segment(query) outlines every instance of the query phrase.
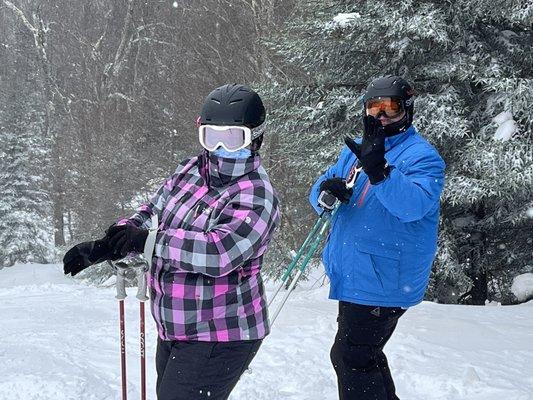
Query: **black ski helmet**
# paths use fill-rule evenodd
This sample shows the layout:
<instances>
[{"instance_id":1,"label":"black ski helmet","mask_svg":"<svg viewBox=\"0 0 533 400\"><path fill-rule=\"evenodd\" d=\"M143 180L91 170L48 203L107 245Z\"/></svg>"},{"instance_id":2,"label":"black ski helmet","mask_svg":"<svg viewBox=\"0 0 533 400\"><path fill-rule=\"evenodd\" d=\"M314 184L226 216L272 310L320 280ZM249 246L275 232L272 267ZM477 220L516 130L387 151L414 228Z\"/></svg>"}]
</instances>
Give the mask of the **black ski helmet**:
<instances>
[{"instance_id":1,"label":"black ski helmet","mask_svg":"<svg viewBox=\"0 0 533 400\"><path fill-rule=\"evenodd\" d=\"M247 86L238 84L227 84L213 90L207 97L203 105L200 116L200 124L227 125L244 125L253 128L257 127L265 121L266 112L262 101L259 95Z\"/></svg>"},{"instance_id":2,"label":"black ski helmet","mask_svg":"<svg viewBox=\"0 0 533 400\"><path fill-rule=\"evenodd\" d=\"M398 76L385 76L373 80L368 86L363 98L363 104L365 109L368 100L380 97L391 97L401 100L403 107L406 112L404 117L401 120L384 127L386 135L391 136L407 130L412 125L414 110L414 91L409 83L404 79ZM365 115L365 110L362 111Z\"/></svg>"}]
</instances>

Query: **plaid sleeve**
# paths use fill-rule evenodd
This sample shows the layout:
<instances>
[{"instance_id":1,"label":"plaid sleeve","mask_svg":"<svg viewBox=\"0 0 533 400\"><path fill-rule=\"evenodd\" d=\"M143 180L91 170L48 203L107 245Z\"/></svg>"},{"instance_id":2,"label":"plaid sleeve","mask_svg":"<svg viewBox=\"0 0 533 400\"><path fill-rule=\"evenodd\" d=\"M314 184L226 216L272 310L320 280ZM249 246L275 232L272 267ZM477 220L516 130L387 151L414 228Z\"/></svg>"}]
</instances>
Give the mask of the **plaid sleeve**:
<instances>
[{"instance_id":1,"label":"plaid sleeve","mask_svg":"<svg viewBox=\"0 0 533 400\"><path fill-rule=\"evenodd\" d=\"M215 226L206 232L200 232L181 229L169 229L159 232L156 243L155 256L161 257L168 268L216 277L224 276L243 265L247 260L258 257L266 251L268 243L279 221L279 214L277 200L272 191L263 188L257 189L261 196L243 191L225 206Z\"/></svg>"},{"instance_id":2,"label":"plaid sleeve","mask_svg":"<svg viewBox=\"0 0 533 400\"><path fill-rule=\"evenodd\" d=\"M139 206L136 212L131 217L122 219L117 222L117 225L131 224L140 227L148 229L151 223L150 219L152 214L157 213L160 222L161 218L161 214L170 193L175 185L176 181L185 167L193 160L187 159L179 164L173 175L165 180L165 181L154 194L150 197L149 201Z\"/></svg>"}]
</instances>

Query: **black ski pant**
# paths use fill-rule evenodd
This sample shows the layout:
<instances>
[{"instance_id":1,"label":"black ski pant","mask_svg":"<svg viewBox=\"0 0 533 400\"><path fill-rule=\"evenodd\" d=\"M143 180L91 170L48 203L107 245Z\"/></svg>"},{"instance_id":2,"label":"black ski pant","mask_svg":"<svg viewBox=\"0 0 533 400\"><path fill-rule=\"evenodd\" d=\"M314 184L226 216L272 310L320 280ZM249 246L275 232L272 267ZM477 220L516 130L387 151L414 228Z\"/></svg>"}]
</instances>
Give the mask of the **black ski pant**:
<instances>
[{"instance_id":1,"label":"black ski pant","mask_svg":"<svg viewBox=\"0 0 533 400\"><path fill-rule=\"evenodd\" d=\"M340 400L399 400L395 393L395 388L383 349L396 327L399 318L407 311L401 308L382 307L361 305L339 301L338 330L330 355L332 363L337 375L339 395Z\"/></svg>"},{"instance_id":2,"label":"black ski pant","mask_svg":"<svg viewBox=\"0 0 533 400\"><path fill-rule=\"evenodd\" d=\"M262 340L222 342L174 341L165 341L158 339L156 358L157 381L156 388L158 400L223 400L227 399L244 371L245 371L256 354L261 344Z\"/></svg>"}]
</instances>

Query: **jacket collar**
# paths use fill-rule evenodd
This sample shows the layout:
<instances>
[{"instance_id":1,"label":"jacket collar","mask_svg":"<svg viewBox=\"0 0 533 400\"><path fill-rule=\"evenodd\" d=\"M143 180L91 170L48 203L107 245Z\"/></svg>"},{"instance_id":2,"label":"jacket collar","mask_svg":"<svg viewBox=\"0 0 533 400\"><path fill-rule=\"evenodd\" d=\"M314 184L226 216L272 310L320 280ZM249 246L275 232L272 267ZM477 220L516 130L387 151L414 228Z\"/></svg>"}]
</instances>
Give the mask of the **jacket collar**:
<instances>
[{"instance_id":1,"label":"jacket collar","mask_svg":"<svg viewBox=\"0 0 533 400\"><path fill-rule=\"evenodd\" d=\"M202 157L203 161L202 164L201 173L208 183L208 186L213 187L220 187L228 185L233 182L257 169L261 164L261 157L257 154L244 159L234 159L219 157L207 151L204 151Z\"/></svg>"},{"instance_id":2,"label":"jacket collar","mask_svg":"<svg viewBox=\"0 0 533 400\"><path fill-rule=\"evenodd\" d=\"M391 136L386 137L385 140L385 151L387 151L394 147L398 146L408 138L417 132L415 127L412 124L407 130L401 133Z\"/></svg>"}]
</instances>

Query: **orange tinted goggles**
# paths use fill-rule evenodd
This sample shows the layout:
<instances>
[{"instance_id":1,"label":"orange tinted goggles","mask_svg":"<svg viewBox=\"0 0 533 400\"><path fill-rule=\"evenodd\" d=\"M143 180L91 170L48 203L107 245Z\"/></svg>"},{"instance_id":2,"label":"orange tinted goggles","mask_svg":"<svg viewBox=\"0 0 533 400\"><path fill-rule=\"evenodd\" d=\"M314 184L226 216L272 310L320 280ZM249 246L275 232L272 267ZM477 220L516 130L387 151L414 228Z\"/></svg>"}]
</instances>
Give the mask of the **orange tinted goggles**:
<instances>
[{"instance_id":1,"label":"orange tinted goggles","mask_svg":"<svg viewBox=\"0 0 533 400\"><path fill-rule=\"evenodd\" d=\"M376 98L368 100L366 104L366 114L377 118L382 112L389 118L394 118L398 116L402 113L403 109L403 105L401 100L393 98L387 97L380 98Z\"/></svg>"}]
</instances>

